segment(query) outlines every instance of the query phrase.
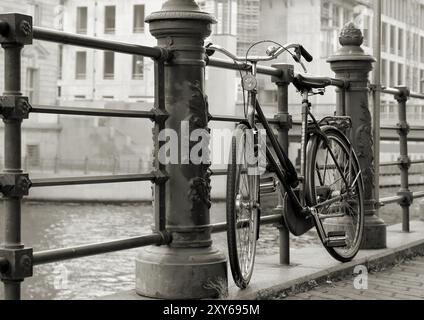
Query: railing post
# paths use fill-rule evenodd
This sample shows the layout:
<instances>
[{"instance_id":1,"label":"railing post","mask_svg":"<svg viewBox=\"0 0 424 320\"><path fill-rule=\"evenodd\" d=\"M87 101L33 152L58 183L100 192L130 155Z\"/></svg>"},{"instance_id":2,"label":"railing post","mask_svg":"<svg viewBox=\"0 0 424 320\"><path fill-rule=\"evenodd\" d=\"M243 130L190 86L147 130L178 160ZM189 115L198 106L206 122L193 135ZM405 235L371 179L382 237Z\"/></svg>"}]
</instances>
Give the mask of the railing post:
<instances>
[{"instance_id":1,"label":"railing post","mask_svg":"<svg viewBox=\"0 0 424 320\"><path fill-rule=\"evenodd\" d=\"M0 98L0 104L1 116L4 122L4 170L0 177L0 189L4 197L4 242L0 248L0 258L7 260L8 267L1 272L0 277L4 284L5 300L18 300L21 296L21 282L27 277L32 276L32 249L24 247L21 241L21 201L23 196L27 195L31 183L27 175L22 172L21 147L21 128L22 120L28 118L30 107L27 98L22 96L21 89L21 52L24 45L32 43L32 17L18 14L1 14L0 19L0 42L4 51L4 94Z\"/></svg>"},{"instance_id":2,"label":"railing post","mask_svg":"<svg viewBox=\"0 0 424 320\"><path fill-rule=\"evenodd\" d=\"M397 195L403 196L403 198L399 203L402 209L402 232L410 232L410 228L409 217L410 219L409 210L410 206L413 202L413 195L409 188L409 170L411 165L411 161L408 154L408 136L410 129L407 119L406 104L408 100L410 93L409 89L405 87L397 87L399 93L395 97L398 103L398 113L399 117L398 130L400 146L400 152L399 165L401 177L401 187Z\"/></svg>"},{"instance_id":3,"label":"railing post","mask_svg":"<svg viewBox=\"0 0 424 320\"><path fill-rule=\"evenodd\" d=\"M210 175L209 164L194 164L189 157L190 150L200 141L196 140L180 151L178 163L166 164L165 169L169 177L166 183L165 203L166 219L166 230L173 241L167 246L145 248L139 253L136 262L136 290L138 294L155 298L182 299L193 299L217 297L227 290L227 265L225 255L212 247L210 217ZM211 25L215 20L209 14L201 12L194 0L170 0L164 3L161 11L152 14L145 19L150 25L150 32L157 38L159 47L166 48L172 55L165 63L164 74L165 108L169 115L165 123L165 129L178 135L179 141L173 143L179 144L190 138L190 133L197 129L208 129L208 114L206 98L204 94L204 76L205 60L204 39L211 34ZM156 221L160 224L164 221Z\"/></svg>"},{"instance_id":4,"label":"railing post","mask_svg":"<svg viewBox=\"0 0 424 320\"><path fill-rule=\"evenodd\" d=\"M279 63L271 66L282 71L282 77L272 77L272 82L277 85L277 114L275 118L279 121L278 134L278 140L282 147L288 154L289 150L289 131L292 127L292 119L288 112L288 88L294 73L294 66L289 64ZM283 221L281 224L277 226L279 231L280 259L280 264L285 265L290 265L290 233ZM282 197L278 197L279 201L278 206L278 210L282 210L283 206L282 201L283 201Z\"/></svg>"},{"instance_id":5,"label":"railing post","mask_svg":"<svg viewBox=\"0 0 424 320\"><path fill-rule=\"evenodd\" d=\"M369 90L368 86L369 74L372 69L372 64L375 60L372 56L366 55L361 47L363 40L362 32L352 23L348 23L343 29L339 38L341 47L337 53L328 59L332 69L336 74L337 78L349 81L349 86L345 92L345 97L346 115L351 117L353 123L352 134L351 138L358 156L362 171L364 180L365 218L364 238L362 246L363 249L378 249L386 247L386 225L377 215L379 201L375 197L374 185L373 146L373 140L372 119L369 107L368 98ZM339 97L337 100L339 104L342 103L340 96L342 92L338 92ZM343 106L338 106L337 111L341 112Z\"/></svg>"}]
</instances>

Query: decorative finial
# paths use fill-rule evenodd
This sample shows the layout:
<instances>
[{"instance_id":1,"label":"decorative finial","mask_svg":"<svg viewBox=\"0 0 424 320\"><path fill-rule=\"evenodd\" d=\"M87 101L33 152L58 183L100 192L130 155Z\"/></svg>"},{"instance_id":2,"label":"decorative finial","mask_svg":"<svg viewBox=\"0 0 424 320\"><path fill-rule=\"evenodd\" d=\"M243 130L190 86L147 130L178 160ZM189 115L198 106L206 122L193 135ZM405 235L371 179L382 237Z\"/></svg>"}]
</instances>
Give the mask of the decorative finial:
<instances>
[{"instance_id":1,"label":"decorative finial","mask_svg":"<svg viewBox=\"0 0 424 320\"><path fill-rule=\"evenodd\" d=\"M348 22L343 28L340 34L339 41L342 46L361 46L363 43L363 36L361 30L352 22Z\"/></svg>"},{"instance_id":2,"label":"decorative finial","mask_svg":"<svg viewBox=\"0 0 424 320\"><path fill-rule=\"evenodd\" d=\"M195 1L193 0L167 0L163 5L162 10L165 11L200 11L199 7Z\"/></svg>"}]
</instances>

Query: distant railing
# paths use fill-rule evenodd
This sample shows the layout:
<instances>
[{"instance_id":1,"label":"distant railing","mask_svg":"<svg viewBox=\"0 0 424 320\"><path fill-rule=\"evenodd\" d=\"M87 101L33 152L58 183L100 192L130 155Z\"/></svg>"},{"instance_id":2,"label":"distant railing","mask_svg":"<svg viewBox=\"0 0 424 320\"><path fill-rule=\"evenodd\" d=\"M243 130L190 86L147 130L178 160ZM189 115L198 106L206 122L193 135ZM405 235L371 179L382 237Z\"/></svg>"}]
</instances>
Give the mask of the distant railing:
<instances>
[{"instance_id":1,"label":"distant railing","mask_svg":"<svg viewBox=\"0 0 424 320\"><path fill-rule=\"evenodd\" d=\"M424 94L413 93L406 87L398 87L396 88L382 88L380 92L394 96L394 97L397 102L398 114L398 122L397 126L390 127L386 126L385 129L396 131L399 136L399 146L400 152L399 161L380 164L380 167L393 167L398 166L400 171L400 189L396 196L384 198L380 199L380 205L385 205L397 203L402 209L402 232L410 232L410 207L415 199L422 198L424 197L424 192L411 192L410 187L409 176L411 172L411 166L423 164L424 160L419 160L411 161L408 151L408 136L411 131L411 128L408 122L407 101L412 98L424 100ZM413 128L416 130L423 132L424 128ZM371 89L378 90L378 86L371 86Z\"/></svg>"}]
</instances>

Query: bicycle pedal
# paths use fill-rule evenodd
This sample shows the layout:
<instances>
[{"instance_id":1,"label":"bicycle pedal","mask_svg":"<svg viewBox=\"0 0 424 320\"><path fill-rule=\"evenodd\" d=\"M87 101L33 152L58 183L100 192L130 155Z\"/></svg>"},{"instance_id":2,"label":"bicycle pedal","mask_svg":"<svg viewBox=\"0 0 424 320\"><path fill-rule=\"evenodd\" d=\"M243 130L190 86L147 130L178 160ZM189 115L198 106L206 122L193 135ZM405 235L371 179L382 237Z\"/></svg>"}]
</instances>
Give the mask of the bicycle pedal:
<instances>
[{"instance_id":1,"label":"bicycle pedal","mask_svg":"<svg viewBox=\"0 0 424 320\"><path fill-rule=\"evenodd\" d=\"M346 237L346 232L344 231L330 231L327 233L328 237L329 238L342 237Z\"/></svg>"},{"instance_id":2,"label":"bicycle pedal","mask_svg":"<svg viewBox=\"0 0 424 320\"><path fill-rule=\"evenodd\" d=\"M338 238L328 238L326 242L326 246L332 248L337 248L346 247L347 245L347 238L345 237L342 237Z\"/></svg>"}]
</instances>

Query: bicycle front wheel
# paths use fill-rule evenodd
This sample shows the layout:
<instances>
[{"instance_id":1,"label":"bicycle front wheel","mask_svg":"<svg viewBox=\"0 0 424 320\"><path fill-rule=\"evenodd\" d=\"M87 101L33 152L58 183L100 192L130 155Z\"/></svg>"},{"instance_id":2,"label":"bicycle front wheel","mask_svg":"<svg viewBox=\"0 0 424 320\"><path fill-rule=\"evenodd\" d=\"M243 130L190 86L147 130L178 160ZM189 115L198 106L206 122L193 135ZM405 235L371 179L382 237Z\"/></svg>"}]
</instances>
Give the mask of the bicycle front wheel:
<instances>
[{"instance_id":1,"label":"bicycle front wheel","mask_svg":"<svg viewBox=\"0 0 424 320\"><path fill-rule=\"evenodd\" d=\"M351 144L342 132L332 127L323 127L323 131L328 140L320 136L315 136L311 138L308 148L307 158L306 187L306 196L309 207L317 206L319 221L317 228L322 227L324 235L318 232L327 251L336 259L342 262L347 262L353 259L359 250L361 246L364 222L363 185L359 163Z\"/></svg>"},{"instance_id":2,"label":"bicycle front wheel","mask_svg":"<svg viewBox=\"0 0 424 320\"><path fill-rule=\"evenodd\" d=\"M227 201L226 212L228 229L227 230L227 240L230 265L233 278L237 286L242 289L247 287L252 276L256 251L256 244L258 232L259 216L258 200L259 198L259 177L255 172L256 164L249 155L255 150L254 145L254 139L252 139L251 131L245 124L240 124L236 129L232 139L228 168L227 183Z\"/></svg>"}]
</instances>

